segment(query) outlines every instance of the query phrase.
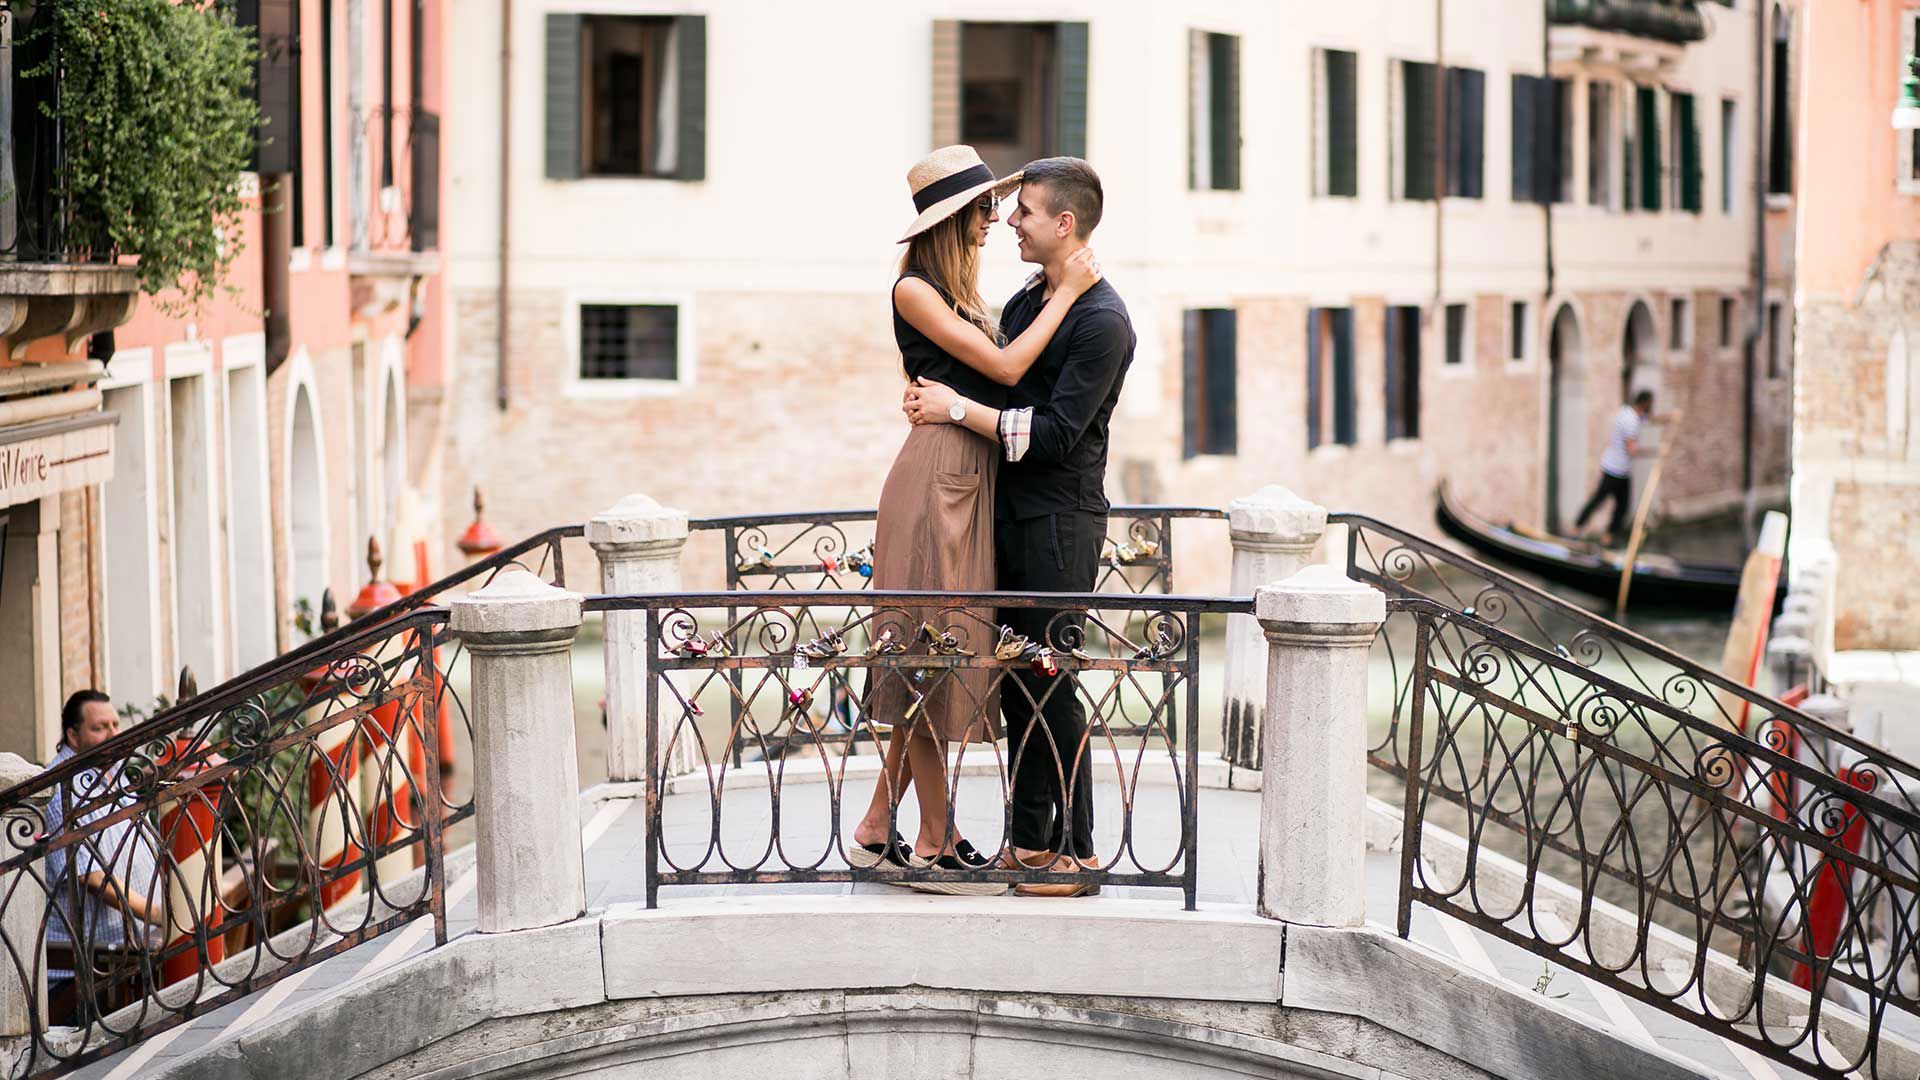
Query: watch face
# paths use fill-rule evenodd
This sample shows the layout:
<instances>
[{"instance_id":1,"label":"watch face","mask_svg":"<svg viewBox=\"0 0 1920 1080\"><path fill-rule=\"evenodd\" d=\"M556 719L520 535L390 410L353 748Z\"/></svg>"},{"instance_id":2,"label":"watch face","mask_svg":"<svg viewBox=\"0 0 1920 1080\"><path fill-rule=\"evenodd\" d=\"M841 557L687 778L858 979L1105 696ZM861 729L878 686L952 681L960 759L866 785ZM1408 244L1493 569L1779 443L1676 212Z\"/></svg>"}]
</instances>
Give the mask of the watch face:
<instances>
[{"instance_id":1,"label":"watch face","mask_svg":"<svg viewBox=\"0 0 1920 1080\"><path fill-rule=\"evenodd\" d=\"M949 413L951 419L956 422L964 421L966 413L965 407L962 403L956 402L950 406Z\"/></svg>"}]
</instances>

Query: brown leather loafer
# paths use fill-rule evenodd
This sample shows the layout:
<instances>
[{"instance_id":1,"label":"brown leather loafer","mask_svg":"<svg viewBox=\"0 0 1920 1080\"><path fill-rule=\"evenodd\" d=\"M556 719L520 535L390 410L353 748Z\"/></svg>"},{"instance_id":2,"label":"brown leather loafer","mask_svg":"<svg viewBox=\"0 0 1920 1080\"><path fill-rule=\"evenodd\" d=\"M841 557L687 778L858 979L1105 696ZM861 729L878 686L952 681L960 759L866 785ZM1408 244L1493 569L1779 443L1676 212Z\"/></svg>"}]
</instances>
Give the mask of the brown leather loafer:
<instances>
[{"instance_id":1,"label":"brown leather loafer","mask_svg":"<svg viewBox=\"0 0 1920 1080\"><path fill-rule=\"evenodd\" d=\"M1055 852L1050 851L1019 848L1010 845L1003 849L993 867L999 870L1031 870L1049 868L1057 861L1058 857Z\"/></svg>"},{"instance_id":2,"label":"brown leather loafer","mask_svg":"<svg viewBox=\"0 0 1920 1080\"><path fill-rule=\"evenodd\" d=\"M1018 896L1067 898L1097 895L1100 890L1099 884L1088 882L1065 882L1061 883L1022 883L1015 886L1014 891ZM1079 859L1069 856L1061 856L1050 869L1062 872L1073 872L1083 869L1097 869L1101 866L1096 856Z\"/></svg>"}]
</instances>

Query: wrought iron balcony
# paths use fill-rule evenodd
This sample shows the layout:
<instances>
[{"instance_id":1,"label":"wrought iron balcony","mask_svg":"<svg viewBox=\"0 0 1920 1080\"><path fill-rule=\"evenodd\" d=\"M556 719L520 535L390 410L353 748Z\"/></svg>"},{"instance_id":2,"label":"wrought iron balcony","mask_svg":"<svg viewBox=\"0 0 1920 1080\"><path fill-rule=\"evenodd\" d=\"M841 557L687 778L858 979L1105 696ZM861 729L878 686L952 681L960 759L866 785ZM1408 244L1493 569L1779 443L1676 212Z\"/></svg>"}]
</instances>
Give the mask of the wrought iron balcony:
<instances>
[{"instance_id":1,"label":"wrought iron balcony","mask_svg":"<svg viewBox=\"0 0 1920 1080\"><path fill-rule=\"evenodd\" d=\"M1588 27L1593 29L1611 31L1678 44L1702 41L1707 35L1707 20L1697 0L1546 0L1547 19L1551 24Z\"/></svg>"}]
</instances>

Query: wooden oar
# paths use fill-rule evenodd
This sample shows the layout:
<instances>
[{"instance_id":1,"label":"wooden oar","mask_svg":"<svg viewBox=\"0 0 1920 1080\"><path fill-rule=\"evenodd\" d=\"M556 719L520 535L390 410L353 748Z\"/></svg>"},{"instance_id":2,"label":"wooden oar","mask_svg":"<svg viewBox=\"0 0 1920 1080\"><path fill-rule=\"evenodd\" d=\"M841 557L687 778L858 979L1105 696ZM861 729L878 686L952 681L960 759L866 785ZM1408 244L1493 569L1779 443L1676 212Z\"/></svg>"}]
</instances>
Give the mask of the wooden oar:
<instances>
[{"instance_id":1,"label":"wooden oar","mask_svg":"<svg viewBox=\"0 0 1920 1080\"><path fill-rule=\"evenodd\" d=\"M1661 443L1654 465L1649 474L1647 486L1636 511L1624 560L1616 602L1616 619L1622 619L1624 615L1638 551L1644 537L1645 523L1655 491L1659 483L1668 451L1674 440L1675 423L1667 425L1668 430L1663 430Z\"/></svg>"}]
</instances>

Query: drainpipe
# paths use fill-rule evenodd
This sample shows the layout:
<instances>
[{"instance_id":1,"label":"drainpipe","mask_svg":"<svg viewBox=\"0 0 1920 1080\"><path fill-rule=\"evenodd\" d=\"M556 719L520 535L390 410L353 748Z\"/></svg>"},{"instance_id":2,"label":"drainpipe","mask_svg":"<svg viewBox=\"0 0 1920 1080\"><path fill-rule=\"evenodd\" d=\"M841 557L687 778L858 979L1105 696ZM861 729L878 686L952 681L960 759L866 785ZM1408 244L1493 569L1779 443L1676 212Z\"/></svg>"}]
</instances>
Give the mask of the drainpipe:
<instances>
[{"instance_id":1,"label":"drainpipe","mask_svg":"<svg viewBox=\"0 0 1920 1080\"><path fill-rule=\"evenodd\" d=\"M511 103L513 1L501 0L500 86L499 107L501 120L500 135L499 207L498 216L499 237L497 291L496 404L499 411L505 412L509 405L509 366L508 357L509 335L510 196L509 192L512 124Z\"/></svg>"},{"instance_id":2,"label":"drainpipe","mask_svg":"<svg viewBox=\"0 0 1920 1080\"><path fill-rule=\"evenodd\" d=\"M1754 47L1754 122L1755 142L1753 157L1754 239L1752 265L1752 294L1743 341L1742 482L1743 504L1751 504L1754 483L1752 446L1755 404L1755 367L1758 360L1758 347L1765 325L1767 274L1766 218L1768 190L1768 130L1767 63L1769 52L1768 3L1760 2L1755 6Z\"/></svg>"},{"instance_id":3,"label":"drainpipe","mask_svg":"<svg viewBox=\"0 0 1920 1080\"><path fill-rule=\"evenodd\" d=\"M272 174L261 177L262 235L261 252L266 374L272 375L289 356L291 348L290 310L290 267L292 244L291 178L283 174Z\"/></svg>"}]
</instances>

